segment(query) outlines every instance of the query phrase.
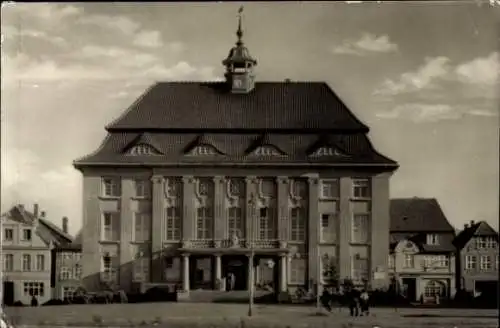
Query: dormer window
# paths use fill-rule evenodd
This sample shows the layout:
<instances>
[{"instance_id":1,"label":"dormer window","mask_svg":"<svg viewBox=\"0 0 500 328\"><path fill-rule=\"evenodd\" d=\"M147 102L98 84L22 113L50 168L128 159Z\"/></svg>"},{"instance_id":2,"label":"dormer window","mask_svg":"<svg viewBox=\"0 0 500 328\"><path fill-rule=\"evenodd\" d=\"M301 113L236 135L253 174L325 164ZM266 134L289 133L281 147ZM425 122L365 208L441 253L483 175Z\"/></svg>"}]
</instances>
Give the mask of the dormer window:
<instances>
[{"instance_id":1,"label":"dormer window","mask_svg":"<svg viewBox=\"0 0 500 328\"><path fill-rule=\"evenodd\" d=\"M259 156L279 156L283 154L275 147L271 145L263 145L254 150L253 154Z\"/></svg>"},{"instance_id":2,"label":"dormer window","mask_svg":"<svg viewBox=\"0 0 500 328\"><path fill-rule=\"evenodd\" d=\"M129 156L130 155L134 155L138 156L145 155L158 155L160 154L155 148L150 145L146 144L138 144L134 146L128 151Z\"/></svg>"},{"instance_id":3,"label":"dormer window","mask_svg":"<svg viewBox=\"0 0 500 328\"><path fill-rule=\"evenodd\" d=\"M23 229L22 236L22 240L25 241L31 241L32 239L32 230L30 229Z\"/></svg>"},{"instance_id":4,"label":"dormer window","mask_svg":"<svg viewBox=\"0 0 500 328\"><path fill-rule=\"evenodd\" d=\"M346 154L345 154L339 150L337 148L328 146L324 146L319 148L310 155L310 156L314 157L329 156L346 156Z\"/></svg>"},{"instance_id":5,"label":"dormer window","mask_svg":"<svg viewBox=\"0 0 500 328\"><path fill-rule=\"evenodd\" d=\"M427 234L427 239L426 241L427 245L439 245L439 239L437 234Z\"/></svg>"},{"instance_id":6,"label":"dormer window","mask_svg":"<svg viewBox=\"0 0 500 328\"><path fill-rule=\"evenodd\" d=\"M188 153L189 155L194 156L209 156L216 155L220 153L216 148L210 145L205 144L203 145L199 145L195 147L190 151Z\"/></svg>"}]
</instances>

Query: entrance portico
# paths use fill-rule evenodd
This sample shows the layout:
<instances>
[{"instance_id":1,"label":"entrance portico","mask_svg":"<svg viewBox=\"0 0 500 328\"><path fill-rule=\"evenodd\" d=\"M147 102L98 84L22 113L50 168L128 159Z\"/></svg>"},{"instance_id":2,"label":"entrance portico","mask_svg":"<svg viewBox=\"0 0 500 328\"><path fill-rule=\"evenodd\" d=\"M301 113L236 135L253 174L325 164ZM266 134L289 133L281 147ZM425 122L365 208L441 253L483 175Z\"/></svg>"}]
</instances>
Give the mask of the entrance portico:
<instances>
[{"instance_id":1,"label":"entrance portico","mask_svg":"<svg viewBox=\"0 0 500 328\"><path fill-rule=\"evenodd\" d=\"M246 245L243 240L238 246L229 246L224 243L214 242L212 248L205 243L204 247L199 247L199 241L185 242L179 250L183 256L182 284L184 293L194 289L228 290L226 279L230 273L234 276L234 290L247 290L252 283L259 287L270 287L276 291L287 291L287 255L289 251L284 243L280 243L276 241L259 241L254 243L253 258L252 264L252 249ZM254 270L254 282L250 281L251 277L250 270Z\"/></svg>"}]
</instances>

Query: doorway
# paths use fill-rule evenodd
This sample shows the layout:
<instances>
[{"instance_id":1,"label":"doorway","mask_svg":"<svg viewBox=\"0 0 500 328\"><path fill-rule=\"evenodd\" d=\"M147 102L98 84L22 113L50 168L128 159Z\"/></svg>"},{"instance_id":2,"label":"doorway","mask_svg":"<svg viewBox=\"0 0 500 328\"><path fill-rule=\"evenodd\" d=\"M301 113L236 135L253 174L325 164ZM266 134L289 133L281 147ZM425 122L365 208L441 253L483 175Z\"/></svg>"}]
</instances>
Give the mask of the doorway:
<instances>
[{"instance_id":1,"label":"doorway","mask_svg":"<svg viewBox=\"0 0 500 328\"><path fill-rule=\"evenodd\" d=\"M4 281L3 284L3 304L8 306L13 305L14 301L14 283L10 281Z\"/></svg>"},{"instance_id":2,"label":"doorway","mask_svg":"<svg viewBox=\"0 0 500 328\"><path fill-rule=\"evenodd\" d=\"M248 264L249 260L247 256L241 255L236 255L232 256L222 256L222 277L226 279L231 274L234 276L234 290L247 290L248 286ZM226 280L226 290L230 290L230 287Z\"/></svg>"},{"instance_id":3,"label":"doorway","mask_svg":"<svg viewBox=\"0 0 500 328\"><path fill-rule=\"evenodd\" d=\"M416 293L416 279L414 278L402 278L402 283L404 290L404 295L406 296L407 300L411 302L415 302L417 300Z\"/></svg>"}]
</instances>

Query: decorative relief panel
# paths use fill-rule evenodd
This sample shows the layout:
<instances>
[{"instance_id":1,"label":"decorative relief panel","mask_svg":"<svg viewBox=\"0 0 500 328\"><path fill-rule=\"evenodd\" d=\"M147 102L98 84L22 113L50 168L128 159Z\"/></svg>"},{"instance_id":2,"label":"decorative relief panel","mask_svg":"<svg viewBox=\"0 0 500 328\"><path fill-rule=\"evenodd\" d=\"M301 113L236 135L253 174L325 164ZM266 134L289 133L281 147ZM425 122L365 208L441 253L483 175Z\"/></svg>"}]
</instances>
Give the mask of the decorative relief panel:
<instances>
[{"instance_id":1,"label":"decorative relief panel","mask_svg":"<svg viewBox=\"0 0 500 328\"><path fill-rule=\"evenodd\" d=\"M294 207L307 207L308 199L308 181L301 179L293 179L289 181L289 199L290 201L289 206L293 208Z\"/></svg>"},{"instance_id":2,"label":"decorative relief panel","mask_svg":"<svg viewBox=\"0 0 500 328\"><path fill-rule=\"evenodd\" d=\"M208 207L212 206L211 202L214 197L214 181L210 178L199 178L195 180L195 195L197 202L198 207Z\"/></svg>"}]
</instances>

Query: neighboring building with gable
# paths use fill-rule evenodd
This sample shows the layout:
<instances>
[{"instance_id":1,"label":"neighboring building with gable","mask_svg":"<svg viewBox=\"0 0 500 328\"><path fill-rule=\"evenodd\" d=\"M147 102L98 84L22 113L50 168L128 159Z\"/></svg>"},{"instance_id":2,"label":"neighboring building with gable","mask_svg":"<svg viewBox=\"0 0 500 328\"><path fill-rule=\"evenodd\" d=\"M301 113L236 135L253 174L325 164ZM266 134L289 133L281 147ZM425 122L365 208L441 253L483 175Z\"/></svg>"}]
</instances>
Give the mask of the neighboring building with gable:
<instances>
[{"instance_id":1,"label":"neighboring building with gable","mask_svg":"<svg viewBox=\"0 0 500 328\"><path fill-rule=\"evenodd\" d=\"M442 299L448 299L455 294L455 261L453 241L455 237L455 230L445 216L437 200L432 198L415 198L391 199L390 206L391 225L390 230L390 243L389 272L399 283L408 299L414 302L434 302L437 294Z\"/></svg>"},{"instance_id":2,"label":"neighboring building with gable","mask_svg":"<svg viewBox=\"0 0 500 328\"><path fill-rule=\"evenodd\" d=\"M487 222L483 221L476 222L472 221L468 224L464 225L464 229L458 234L454 242L457 249L457 261L456 265L457 279L457 288L462 288L476 295L484 293L497 296L498 291L499 271L499 235Z\"/></svg>"},{"instance_id":3,"label":"neighboring building with gable","mask_svg":"<svg viewBox=\"0 0 500 328\"><path fill-rule=\"evenodd\" d=\"M82 242L84 283L89 290L101 289L101 283L117 283L125 292L156 284L179 284L185 293L192 289L222 289L224 279L230 272L236 277L235 289L246 290L250 285L250 271L255 270L255 284L272 283L275 291L284 292L315 284L320 273L319 257L334 262L341 277L352 277L359 285L366 281L374 287L387 286L387 266L389 231L389 179L398 164L376 151L368 137L369 128L358 120L325 82L255 82L254 68L257 63L243 43L241 25L237 31L238 41L224 61L226 81L220 82L161 82L152 86L117 119L105 128L109 134L95 152L74 162L74 166L83 173L83 221ZM254 263L250 261L251 247L255 252Z\"/></svg>"},{"instance_id":4,"label":"neighboring building with gable","mask_svg":"<svg viewBox=\"0 0 500 328\"><path fill-rule=\"evenodd\" d=\"M2 226L3 299L5 305L20 301L24 304L30 304L33 293L36 296L40 305L52 298L51 279L51 249L57 246L72 243L72 237L45 218L45 212L39 212L38 204L34 204L33 213L25 209L23 205L15 206L1 216Z\"/></svg>"}]
</instances>

